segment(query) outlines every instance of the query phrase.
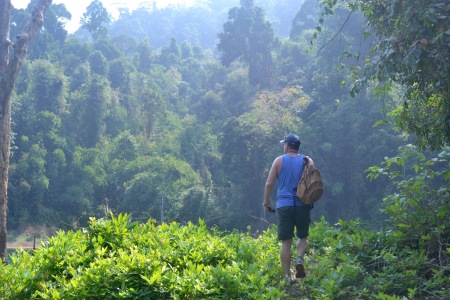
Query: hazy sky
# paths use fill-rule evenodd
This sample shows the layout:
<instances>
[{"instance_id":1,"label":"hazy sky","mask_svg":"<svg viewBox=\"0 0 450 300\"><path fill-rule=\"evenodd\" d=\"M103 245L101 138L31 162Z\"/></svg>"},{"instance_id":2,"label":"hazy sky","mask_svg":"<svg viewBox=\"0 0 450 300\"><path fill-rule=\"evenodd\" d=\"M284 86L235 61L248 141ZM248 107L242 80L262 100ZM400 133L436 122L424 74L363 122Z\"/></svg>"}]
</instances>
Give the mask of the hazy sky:
<instances>
[{"instance_id":1,"label":"hazy sky","mask_svg":"<svg viewBox=\"0 0 450 300\"><path fill-rule=\"evenodd\" d=\"M157 7L163 7L172 4L181 4L189 6L198 1L196 0L100 0L104 6L113 17L113 18L118 16L117 7L128 7L131 11L143 4L150 4L156 1ZM87 7L93 0L53 0L53 4L58 4L63 3L66 7L68 11L72 14L72 20L66 24L66 30L70 33L74 32L79 26L79 21L81 17L85 12ZM15 8L26 8L30 1L31 0L12 0L12 3Z\"/></svg>"}]
</instances>

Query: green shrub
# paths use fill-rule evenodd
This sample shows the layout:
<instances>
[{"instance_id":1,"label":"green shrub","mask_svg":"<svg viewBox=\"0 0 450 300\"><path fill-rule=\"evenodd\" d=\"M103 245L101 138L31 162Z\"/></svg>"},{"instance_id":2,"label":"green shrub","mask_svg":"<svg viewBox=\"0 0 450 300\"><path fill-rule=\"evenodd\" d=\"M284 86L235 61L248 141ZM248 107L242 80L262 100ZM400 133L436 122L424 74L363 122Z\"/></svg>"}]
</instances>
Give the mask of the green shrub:
<instances>
[{"instance_id":1,"label":"green shrub","mask_svg":"<svg viewBox=\"0 0 450 300\"><path fill-rule=\"evenodd\" d=\"M276 266L278 262L278 246L275 241L273 229L256 238L238 232L226 233L215 230L208 230L202 220L198 226L191 223L183 226L177 223L157 225L151 221L145 224L131 223L129 215L119 215L108 220L91 218L88 229L74 232L59 232L31 254L21 250L12 257L12 263L0 267L0 293L7 299L116 299L120 298L137 299L199 299L203 298L222 299L274 299L282 297L283 292L277 288L281 272Z\"/></svg>"}]
</instances>

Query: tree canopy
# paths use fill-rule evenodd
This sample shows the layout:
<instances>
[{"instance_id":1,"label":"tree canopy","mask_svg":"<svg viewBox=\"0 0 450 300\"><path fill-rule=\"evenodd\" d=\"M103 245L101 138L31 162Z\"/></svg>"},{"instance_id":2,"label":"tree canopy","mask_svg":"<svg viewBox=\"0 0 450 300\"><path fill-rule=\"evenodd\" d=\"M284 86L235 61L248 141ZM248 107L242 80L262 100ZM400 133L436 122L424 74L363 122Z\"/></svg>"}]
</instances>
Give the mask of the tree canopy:
<instances>
[{"instance_id":1,"label":"tree canopy","mask_svg":"<svg viewBox=\"0 0 450 300\"><path fill-rule=\"evenodd\" d=\"M234 61L240 59L248 65L249 69L249 80L252 85L261 85L262 89L270 87L274 70L274 66L272 58L272 51L276 42L273 30L270 22L265 17L264 12L261 8L254 5L253 0L241 0L241 7L230 9L228 16L228 21L223 25L224 31L218 34L219 39L218 48L221 53L221 60L224 65L228 66Z\"/></svg>"},{"instance_id":2,"label":"tree canopy","mask_svg":"<svg viewBox=\"0 0 450 300\"><path fill-rule=\"evenodd\" d=\"M109 14L103 5L101 1L97 0L93 0L87 8L80 21L82 28L83 28L90 32L94 40L97 41L106 37L107 35L107 25L111 22L111 18Z\"/></svg>"},{"instance_id":3,"label":"tree canopy","mask_svg":"<svg viewBox=\"0 0 450 300\"><path fill-rule=\"evenodd\" d=\"M415 135L416 139L416 144L422 148L438 149L450 143L450 19L450 6L447 1L438 0L392 1L323 1L323 15L331 15L344 3L353 11L360 10L368 23L364 31L367 36L374 35L376 39L369 56L370 62L365 65L364 72L354 80L353 92L359 92L362 85L373 80L383 83L389 88L390 83L398 83L405 88L402 104L395 109L392 114L398 127Z\"/></svg>"}]
</instances>

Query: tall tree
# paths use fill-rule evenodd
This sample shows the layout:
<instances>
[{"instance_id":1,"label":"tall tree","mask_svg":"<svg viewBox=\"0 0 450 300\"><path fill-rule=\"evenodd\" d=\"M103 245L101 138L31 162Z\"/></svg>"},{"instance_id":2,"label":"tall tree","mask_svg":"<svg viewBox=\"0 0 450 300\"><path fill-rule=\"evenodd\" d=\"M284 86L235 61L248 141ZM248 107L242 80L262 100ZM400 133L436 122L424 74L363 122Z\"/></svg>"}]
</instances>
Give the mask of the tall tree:
<instances>
[{"instance_id":1,"label":"tall tree","mask_svg":"<svg viewBox=\"0 0 450 300\"><path fill-rule=\"evenodd\" d=\"M264 12L261 8L254 5L253 0L241 0L241 8L236 7L229 10L228 20L223 26L225 32L219 33L219 41L218 48L221 53L221 60L224 65L229 66L234 60L241 60L249 66L249 80L252 85L259 85L263 88L268 88L271 84L274 69L272 55L272 50L276 42L273 30L270 22L266 20Z\"/></svg>"},{"instance_id":2,"label":"tall tree","mask_svg":"<svg viewBox=\"0 0 450 300\"><path fill-rule=\"evenodd\" d=\"M33 11L31 19L27 22L22 31L16 38L14 44L10 40L10 19L12 7L11 0L0 0L0 145L1 149L0 162L0 258L5 262L7 258L7 229L6 225L7 213L7 194L11 132L11 97L15 84L17 76L22 66L28 48L31 41L38 31L43 26L45 12L52 2L52 0L40 0ZM14 54L10 62L10 54L11 44Z\"/></svg>"},{"instance_id":3,"label":"tall tree","mask_svg":"<svg viewBox=\"0 0 450 300\"><path fill-rule=\"evenodd\" d=\"M109 14L103 5L99 0L94 0L87 8L80 21L81 23L81 27L85 29L90 32L95 42L96 42L107 37L108 31L105 25L111 24L111 18Z\"/></svg>"},{"instance_id":4,"label":"tall tree","mask_svg":"<svg viewBox=\"0 0 450 300\"><path fill-rule=\"evenodd\" d=\"M76 131L77 140L81 146L88 148L95 147L101 136L105 131L105 125L104 121L107 114L107 109L112 101L113 95L111 87L105 78L95 74L90 81L83 88L83 93L78 94L71 102L72 107L71 124Z\"/></svg>"}]
</instances>

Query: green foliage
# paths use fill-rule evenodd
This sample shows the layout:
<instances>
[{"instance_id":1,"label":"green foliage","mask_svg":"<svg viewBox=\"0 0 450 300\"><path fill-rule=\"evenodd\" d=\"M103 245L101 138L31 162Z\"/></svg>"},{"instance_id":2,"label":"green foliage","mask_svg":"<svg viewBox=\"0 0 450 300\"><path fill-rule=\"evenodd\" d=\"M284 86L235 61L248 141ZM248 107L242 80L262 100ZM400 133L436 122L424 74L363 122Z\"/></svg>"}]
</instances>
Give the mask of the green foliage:
<instances>
[{"instance_id":1,"label":"green foliage","mask_svg":"<svg viewBox=\"0 0 450 300\"><path fill-rule=\"evenodd\" d=\"M222 194L223 199L242 197L242 201L235 203L229 203L225 201L224 205L231 206L237 215L247 212L256 215L260 205L264 184L270 163L281 152L279 138L290 132L301 130L302 123L297 114L308 106L309 100L299 86L294 86L271 92L260 92L251 103L252 109L239 117L228 119L222 131L219 149L223 154L221 159L226 176L224 180L232 185L227 187ZM235 224L236 220L229 220ZM241 168L244 164L247 168Z\"/></svg>"},{"instance_id":2,"label":"green foliage","mask_svg":"<svg viewBox=\"0 0 450 300\"><path fill-rule=\"evenodd\" d=\"M381 111L389 111L395 103L388 98L384 88L377 89L384 100L373 104L371 94L364 95L356 102L349 100L343 84L351 78L340 65L341 61L336 54L351 44L359 49L367 47L357 29L365 25L361 15L346 28L332 28L339 38L316 54L307 52L317 8L311 1L306 2L298 16L293 41L284 40L279 48L269 23L280 18L266 18L264 10L256 6L280 8L286 1L263 1L217 1L189 10L174 8L146 10L144 6L132 12L122 11L118 21L107 28L121 33L94 43L83 41L83 29L70 37L54 51L63 55L28 62L18 83L13 105L14 150L11 165L9 213L11 229L19 229L31 223L45 222L58 227L83 226L90 216L102 217L109 211L133 213L133 217L159 217L161 210L160 200L163 193L167 218L183 222L204 217L207 223L230 228L244 229L249 225L268 226L260 206L264 182L270 164L281 151L278 141L288 132L295 131L301 135L303 152L312 156L324 171L329 193L314 211L314 219L324 215L330 220L360 218L374 229L382 222L378 209L382 198L390 188L388 179L371 183L364 179L363 170L379 161L386 155L394 155L403 140L393 133L389 124L371 128L379 119L390 120ZM217 42L217 24L225 22L230 44L241 40L242 55L225 67L210 49L201 47L210 36ZM250 75L254 70L253 75L275 78L273 87L252 85ZM337 22L345 22L349 8L333 10ZM269 58L273 59L274 69L268 74L262 69ZM35 161L40 161L38 170L31 170L28 165ZM354 172L343 172L350 162ZM215 23L200 30L196 25ZM213 20L206 20L211 13L218 17ZM246 68L250 62L256 64L254 69ZM188 16L194 25L184 23ZM338 205L345 200L348 206ZM344 72L334 73L340 67ZM245 44L247 37L252 46ZM321 20L323 26L331 24ZM307 20L301 18L305 12ZM52 23L51 28L60 26Z\"/></svg>"},{"instance_id":3,"label":"green foliage","mask_svg":"<svg viewBox=\"0 0 450 300\"><path fill-rule=\"evenodd\" d=\"M450 291L450 280L446 274L448 266L439 269L435 262L429 260L421 246L405 245L405 241L398 238L396 229L378 232L369 231L363 228L358 220L349 222L341 220L333 227L324 218L313 225L310 231L310 247L306 256L307 277L290 287L280 280L282 274L279 262L279 245L276 241L276 227L272 228L253 238L249 233L223 232L216 229L208 229L202 219L197 226L190 222L183 226L178 223L156 225L153 219L144 224L132 221L129 215L120 215L105 219L90 219L88 228L76 231L59 232L31 253L21 250L11 256L11 264L0 266L0 293L7 299L25 298L30 299L142 299L289 299L293 296L321 299L443 299Z\"/></svg>"},{"instance_id":4,"label":"green foliage","mask_svg":"<svg viewBox=\"0 0 450 300\"><path fill-rule=\"evenodd\" d=\"M271 52L275 45L276 41L271 24L266 20L264 12L261 8L254 5L252 0L248 1L241 1L241 7L236 7L229 10L228 17L228 21L224 24L222 33L219 33L219 41L218 48L221 53L221 61L225 66L229 66L233 61L240 60L246 63L249 67L249 80L252 85L260 85L263 89L271 86L274 69Z\"/></svg>"},{"instance_id":5,"label":"green foliage","mask_svg":"<svg viewBox=\"0 0 450 300\"><path fill-rule=\"evenodd\" d=\"M178 160L171 156L167 155L163 157L140 157L127 165L122 172L126 172L131 175L131 178L126 179L124 185L123 203L120 207L120 211L127 211L138 217L149 215L155 218L160 215L161 207L161 196L165 199L164 209L166 210L167 219L171 220L176 219L183 205L183 195L189 188L198 186L199 182L199 178L197 173L186 162ZM196 199L200 202L201 199Z\"/></svg>"},{"instance_id":6,"label":"green foliage","mask_svg":"<svg viewBox=\"0 0 450 300\"><path fill-rule=\"evenodd\" d=\"M412 149L405 149L401 156L386 158L382 168L374 167L369 168L369 178L374 179L381 175L387 175L396 185L396 192L384 198L383 210L389 217L389 225L392 230L387 232L392 240L397 242L397 255L391 259L402 257L411 272L407 272L415 282L422 282L419 286L411 287L415 295L419 295L429 293L436 288L436 281L448 287L448 277L450 256L448 250L448 246L450 242L450 223L448 217L450 210L450 148L446 147L435 158L427 159L425 155ZM403 281L398 285L403 288L407 282Z\"/></svg>"},{"instance_id":7,"label":"green foliage","mask_svg":"<svg viewBox=\"0 0 450 300\"><path fill-rule=\"evenodd\" d=\"M275 62L279 71L279 77L277 81L281 84L291 85L304 84L302 79L306 77L307 70L306 66L308 63L308 56L307 58L305 47L298 43L286 40L288 41L282 41L279 50L277 57Z\"/></svg>"},{"instance_id":8,"label":"green foliage","mask_svg":"<svg viewBox=\"0 0 450 300\"><path fill-rule=\"evenodd\" d=\"M108 78L111 84L112 88L120 88L125 91L129 84L130 78L130 73L133 69L133 67L127 60L123 59L116 59L110 63Z\"/></svg>"},{"instance_id":9,"label":"green foliage","mask_svg":"<svg viewBox=\"0 0 450 300\"><path fill-rule=\"evenodd\" d=\"M290 40L296 41L300 38L304 31L317 26L318 19L319 5L318 1L312 0L305 0L298 11L294 18L293 17L292 24L290 34L289 33Z\"/></svg>"},{"instance_id":10,"label":"green foliage","mask_svg":"<svg viewBox=\"0 0 450 300\"><path fill-rule=\"evenodd\" d=\"M65 22L71 19L71 15L63 4L51 4L46 11L44 20L45 25L33 39L33 41L28 49L27 58L36 59L58 59L61 55L61 47L64 43L68 35L68 34L64 27ZM13 9L11 16L11 37L17 36L31 16L32 12L36 5L37 1L28 1L28 5L26 9Z\"/></svg>"},{"instance_id":11,"label":"green foliage","mask_svg":"<svg viewBox=\"0 0 450 300\"><path fill-rule=\"evenodd\" d=\"M401 233L401 229L382 231L376 233L362 228L358 220L349 222L341 220L333 228L323 218L322 221L314 224L312 228L310 237L311 253L307 257L306 264L309 273L305 281L300 284L300 292L314 299L442 299L450 292L450 281L447 276L448 266L438 266L436 262L425 254L425 249L420 246L409 246L407 240L401 239L396 235Z\"/></svg>"},{"instance_id":12,"label":"green foliage","mask_svg":"<svg viewBox=\"0 0 450 300\"><path fill-rule=\"evenodd\" d=\"M316 112L304 119L303 134L305 138L301 147L303 153L310 155L321 170L325 186L324 199L315 208L317 216L325 215L328 221L335 222L339 219L350 220L359 218L372 229L379 228L384 218L380 211L382 198L389 192L392 186L389 180L385 178L379 181L371 182L365 178L364 172L367 168L380 162L390 152L396 153L398 148L404 143L397 133L387 125L376 127L372 126L382 117L382 102L360 96L354 99L347 95L346 98L337 99L333 98L327 100L335 99L334 108L327 105L327 109Z\"/></svg>"},{"instance_id":13,"label":"green foliage","mask_svg":"<svg viewBox=\"0 0 450 300\"><path fill-rule=\"evenodd\" d=\"M396 115L396 124L402 129L417 136L417 146L437 150L448 144L450 140L449 109L450 78L448 57L450 52L448 45L450 41L450 6L443 0L385 1L350 1L322 0L322 22L325 15L333 15L338 8L346 4L352 12L358 10L362 12L367 24L366 36L374 35L377 39L372 49L368 52L363 74L355 73L353 93L357 93L363 85L373 80L388 84L392 82L397 82L405 88L404 103L399 109L402 113ZM323 29L322 23L317 29L315 36Z\"/></svg>"},{"instance_id":14,"label":"green foliage","mask_svg":"<svg viewBox=\"0 0 450 300\"><path fill-rule=\"evenodd\" d=\"M275 156L280 155L278 140L288 132L295 131L301 133L305 152L315 156L320 164L328 167L330 190L333 196L323 208L318 207L318 213L329 212L327 216L333 219L354 217L360 211L365 221L372 215L378 195L370 193L370 199L365 200L365 182L361 174L345 179L341 172L341 160L335 158L354 152L352 158L363 170L375 162L366 159L364 154L376 161L397 145L380 130L374 135L365 133L381 114L372 113L380 107L369 108L369 100L362 105L354 105L340 97L347 92L339 87L345 75L334 75L338 60L332 58L334 51L322 51L320 57L315 58L306 52L309 32L305 32L298 42L285 41L274 57L277 61L277 88L264 90L249 83L249 71L243 63L236 61L226 68L206 49L183 42L180 50L176 40L166 41L160 53L143 41L139 47L123 45L128 39L117 37L92 44L79 42L73 37L64 44L61 67L53 68L50 61L44 61L59 78L63 78L70 88L64 91L65 109L54 115L34 110L34 95L38 90L28 88L31 68L27 68L19 88L15 107L17 159L13 158L14 165L31 144L43 143L42 147L47 150L45 175L50 181L45 205L49 210L43 218L49 218L58 224L82 224L90 215L101 216L107 211L133 212L133 216L160 216L161 178L166 178L166 171L156 175L144 162L142 168L127 168L131 165L158 157L170 157L168 164L174 161L192 171L194 185L169 188L177 193L166 198L174 208L167 216L184 221L197 219L201 215L207 215L205 219L228 228L243 228L258 221L262 189L268 169ZM80 172L75 159L89 153L101 153L101 163L82 167L92 172ZM347 193L346 187L350 187L353 194L351 208L337 208L330 203L339 203L339 197ZM249 2L242 6L249 18L259 22L263 12ZM53 155L58 149L64 153L66 165L53 162ZM16 185L21 182L22 173L16 173L11 183ZM18 203L35 202L33 197L17 200ZM385 147L370 147L361 137L369 139L371 145L381 144ZM170 187L177 183L177 177L167 176L174 182L166 183ZM346 32L345 40L352 40L351 32ZM53 216L64 219L64 223L56 221ZM305 123L304 116L312 116ZM242 216L237 224L236 215Z\"/></svg>"},{"instance_id":15,"label":"green foliage","mask_svg":"<svg viewBox=\"0 0 450 300\"><path fill-rule=\"evenodd\" d=\"M110 29L121 33L108 40L105 24L109 23L98 1L93 2L84 17L94 36L95 44L80 42L76 34L65 40L59 17L67 17L65 10L53 11L20 78L13 100L13 145L8 192L8 226L19 230L30 224L50 224L60 228L87 228L79 231L61 231L33 253L18 252L9 266L0 266L0 297L15 299L135 298L164 299L275 299L307 297L313 299L439 299L450 293L448 277L449 241L449 193L448 148L433 160L413 151L386 160L384 166L370 168L369 181L364 179L363 171L387 155L394 156L403 142L389 124L391 117L400 131L412 126L425 133L418 141L434 143L448 123L442 114L447 98L440 90L445 81L431 82L422 71L438 66L434 75L445 78L447 30L441 1L417 2L403 10L405 1L396 1L392 13L381 1L356 1L349 7L336 7L338 0L324 1L326 13L334 16L332 22L348 25L340 29L318 15L316 2L307 0L293 22L292 41L282 41L280 48L262 9L249 0L230 10L238 1L211 1L202 8L153 10L142 7L131 13L122 11L120 18ZM261 212L263 186L270 163L281 151L278 141L289 131L301 134L303 152L312 156L323 172L328 193L313 211L313 217L327 215L311 227L311 247L306 257L308 277L290 288L280 281L279 250L274 228L256 237L234 231L226 233L207 229L205 224L244 230L250 223L269 228L271 220ZM388 25L389 38L381 39L377 49L385 51L373 65L377 79L394 74L397 82L414 79L406 101L397 101L398 84L378 85L373 90L382 101L375 102L363 88L357 101L348 98L345 83L354 80L366 60L361 59L369 44L362 41L359 29L367 23L355 10L359 6L376 23ZM440 35L426 42L420 37L409 39L416 31L408 32L398 49L390 49L397 36L393 31L410 27L401 17L422 8L411 27ZM228 18L219 37L223 66L210 50L198 45L215 44L219 25L229 9ZM315 25L329 36L320 40L328 47L314 46L317 53L306 52ZM128 214L101 220L111 212L132 213L134 220L153 219L146 224L132 223ZM359 60L354 69L343 69L343 59L353 56ZM25 11L16 11L13 28L23 25ZM377 212L383 198L382 208L389 221L387 227ZM155 223L162 211L167 219L183 223ZM278 9L285 1L259 1ZM331 226L324 220L355 219ZM360 224L382 229L379 233L371 231ZM200 225L188 223L201 217ZM184 25L188 15L193 25Z\"/></svg>"},{"instance_id":16,"label":"green foliage","mask_svg":"<svg viewBox=\"0 0 450 300\"><path fill-rule=\"evenodd\" d=\"M45 157L48 152L37 144L32 144L27 152L23 153L17 163L10 168L11 175L14 179L19 181L13 183L12 187L9 192L9 196L16 200L11 207L9 213L13 217L11 220L13 225L19 226L22 222L26 224L26 220L31 218L38 222L43 222L41 213L44 209L45 199L45 195L48 190L50 183L46 173L46 162ZM26 201L31 198L35 201Z\"/></svg>"},{"instance_id":17,"label":"green foliage","mask_svg":"<svg viewBox=\"0 0 450 300\"><path fill-rule=\"evenodd\" d=\"M90 69L95 73L99 75L104 76L108 73L108 66L109 68L108 62L106 58L101 51L97 50L90 56L89 60L90 64Z\"/></svg>"},{"instance_id":18,"label":"green foliage","mask_svg":"<svg viewBox=\"0 0 450 300\"><path fill-rule=\"evenodd\" d=\"M96 42L107 37L108 31L106 27L111 22L111 18L109 14L102 4L100 0L93 0L87 8L80 21L81 27L85 29L90 32L95 42Z\"/></svg>"},{"instance_id":19,"label":"green foliage","mask_svg":"<svg viewBox=\"0 0 450 300\"><path fill-rule=\"evenodd\" d=\"M28 93L33 96L34 103L33 104L38 112L43 111L48 111L60 114L64 113L66 108L66 86L67 79L64 75L60 66L52 64L50 61L38 59L30 63L29 70L29 77L27 82L28 86Z\"/></svg>"},{"instance_id":20,"label":"green foliage","mask_svg":"<svg viewBox=\"0 0 450 300\"><path fill-rule=\"evenodd\" d=\"M226 234L214 229L208 230L202 220L198 226L190 223L185 226L175 223L156 225L151 219L145 224L133 223L128 215L119 215L108 220L91 218L86 229L77 231L59 232L31 254L25 251L20 251L12 257L12 264L0 266L0 292L4 298L49 299L161 299L200 299L204 298L225 299L278 299L284 294L278 287L280 273L278 267L278 246L274 241L275 232L271 230L256 238L236 232Z\"/></svg>"},{"instance_id":21,"label":"green foliage","mask_svg":"<svg viewBox=\"0 0 450 300\"><path fill-rule=\"evenodd\" d=\"M159 62L162 66L169 67L173 65L177 65L178 61L180 58L180 50L175 38L171 38L170 43L168 46L164 47L161 49L161 53L159 57Z\"/></svg>"},{"instance_id":22,"label":"green foliage","mask_svg":"<svg viewBox=\"0 0 450 300\"><path fill-rule=\"evenodd\" d=\"M83 85L81 94L75 94L70 104L72 113L69 120L72 121L73 126L70 130L76 132L76 138L81 146L86 147L94 147L99 141L101 136L105 131L105 119L107 115L107 109L114 100L115 95L114 94L107 79L99 75L93 75L90 81Z\"/></svg>"}]
</instances>

